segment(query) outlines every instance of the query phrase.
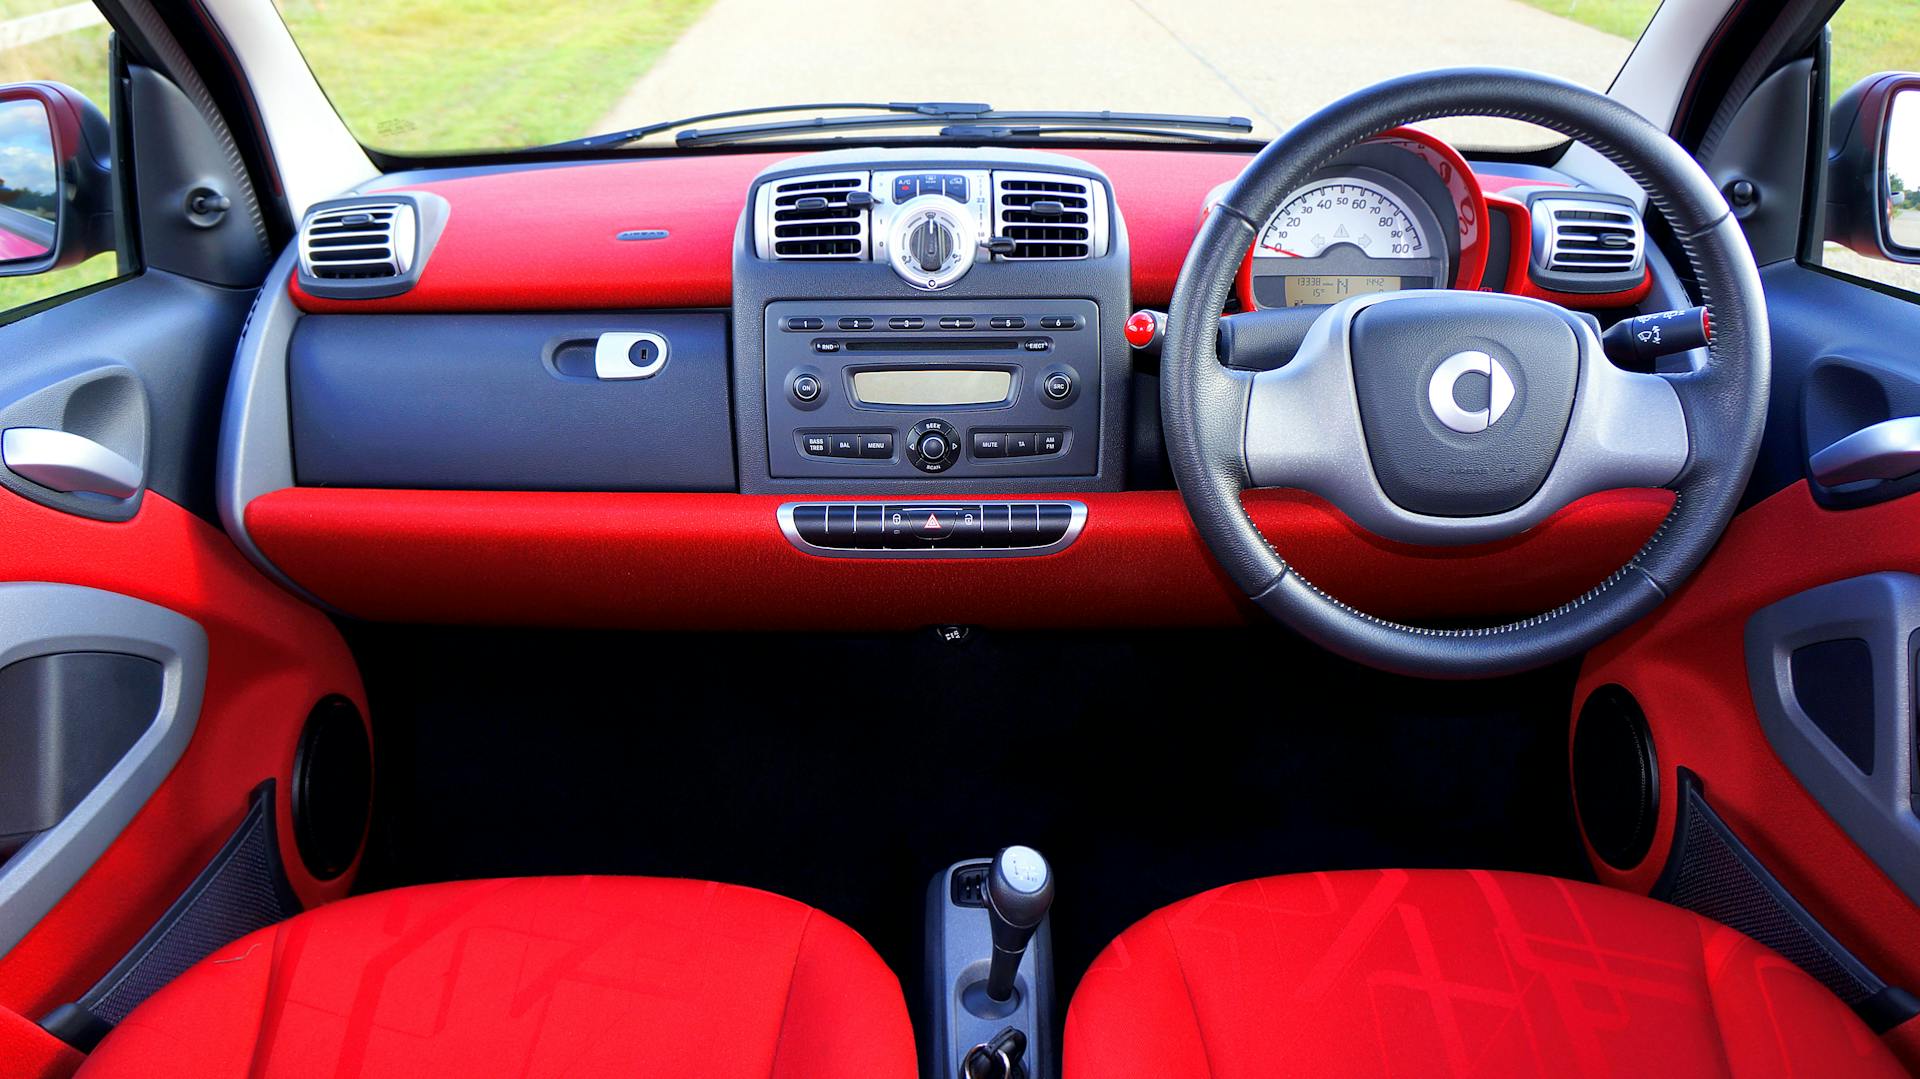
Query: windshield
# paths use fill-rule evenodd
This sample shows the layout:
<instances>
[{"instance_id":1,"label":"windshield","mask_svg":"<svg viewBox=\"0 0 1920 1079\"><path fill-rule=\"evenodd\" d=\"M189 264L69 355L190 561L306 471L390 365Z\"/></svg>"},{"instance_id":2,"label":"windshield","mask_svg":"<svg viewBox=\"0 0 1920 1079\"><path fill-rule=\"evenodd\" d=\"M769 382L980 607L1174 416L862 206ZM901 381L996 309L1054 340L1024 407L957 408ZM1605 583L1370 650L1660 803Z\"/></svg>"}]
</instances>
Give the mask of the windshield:
<instances>
[{"instance_id":1,"label":"windshield","mask_svg":"<svg viewBox=\"0 0 1920 1079\"><path fill-rule=\"evenodd\" d=\"M546 0L275 0L323 89L358 139L378 151L419 154L524 148L707 113L809 102L957 101L986 103L1002 110L1115 110L1242 116L1264 140L1347 92L1391 76L1437 67L1478 64L1532 68L1605 90L1659 4L1654 0L1434 0L1392 3L1391 14L1319 0L1073 0L1044 4L1005 0L905 7L819 0ZM1540 128L1476 118L1428 125L1464 147L1521 148L1558 141ZM933 134L942 125L931 119L926 127L844 136L851 139ZM674 133L662 131L644 144L671 144Z\"/></svg>"}]
</instances>

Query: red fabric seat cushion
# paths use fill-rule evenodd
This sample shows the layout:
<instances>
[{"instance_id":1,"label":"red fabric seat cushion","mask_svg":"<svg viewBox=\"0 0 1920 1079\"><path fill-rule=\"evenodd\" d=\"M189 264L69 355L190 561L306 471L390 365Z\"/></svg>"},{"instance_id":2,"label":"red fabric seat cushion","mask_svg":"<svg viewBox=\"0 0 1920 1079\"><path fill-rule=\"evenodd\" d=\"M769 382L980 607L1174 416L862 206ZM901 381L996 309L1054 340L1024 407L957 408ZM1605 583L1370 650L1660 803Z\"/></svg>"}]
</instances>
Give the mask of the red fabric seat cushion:
<instances>
[{"instance_id":1,"label":"red fabric seat cushion","mask_svg":"<svg viewBox=\"0 0 1920 1079\"><path fill-rule=\"evenodd\" d=\"M1070 1005L1063 1049L1066 1079L1261 1076L1778 1076L1903 1075L1886 1047L1842 1002L1788 961L1732 929L1638 895L1544 877L1490 872L1368 871L1277 877L1223 887L1160 910L1125 931L1095 960Z\"/></svg>"},{"instance_id":2,"label":"red fabric seat cushion","mask_svg":"<svg viewBox=\"0 0 1920 1079\"><path fill-rule=\"evenodd\" d=\"M333 903L225 946L147 1000L103 1042L78 1073L83 1077L242 1077L621 1076L792 1077L842 1074L906 1079L917 1074L913 1037L898 981L862 938L844 924L805 905L754 889L695 881L645 878L581 877L480 881L399 889Z\"/></svg>"}]
</instances>

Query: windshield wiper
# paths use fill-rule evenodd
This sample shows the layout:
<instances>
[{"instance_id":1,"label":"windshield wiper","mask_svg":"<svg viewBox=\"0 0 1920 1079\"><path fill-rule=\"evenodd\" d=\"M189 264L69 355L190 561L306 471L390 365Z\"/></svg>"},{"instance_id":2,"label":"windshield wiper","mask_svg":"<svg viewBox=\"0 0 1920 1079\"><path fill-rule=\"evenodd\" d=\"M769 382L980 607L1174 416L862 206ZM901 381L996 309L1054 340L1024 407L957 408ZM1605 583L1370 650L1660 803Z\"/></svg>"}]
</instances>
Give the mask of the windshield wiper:
<instances>
[{"instance_id":1,"label":"windshield wiper","mask_svg":"<svg viewBox=\"0 0 1920 1079\"><path fill-rule=\"evenodd\" d=\"M1253 129L1250 120L1240 117L1098 111L1001 111L988 109L972 114L862 115L773 122L704 130L692 128L680 131L675 140L682 147L718 145L786 136L926 126L935 118L973 122L943 125L941 134L970 138L1005 138L1017 133L1040 134L1039 129L1097 131L1165 136L1192 130L1249 133Z\"/></svg>"},{"instance_id":2,"label":"windshield wiper","mask_svg":"<svg viewBox=\"0 0 1920 1079\"><path fill-rule=\"evenodd\" d=\"M910 113L933 118L950 119L968 119L992 113L992 106L984 103L952 102L823 102L746 108L704 114L657 122L622 130L532 147L531 151L581 150L615 147L642 140L653 135L689 127L695 124L759 115L830 110L861 110L891 114Z\"/></svg>"},{"instance_id":3,"label":"windshield wiper","mask_svg":"<svg viewBox=\"0 0 1920 1079\"><path fill-rule=\"evenodd\" d=\"M939 133L942 137L966 140L1025 138L1049 135L1094 133L1177 139L1211 144L1242 145L1257 141L1241 137L1210 134L1167 126L1139 126L1087 124L1016 125L957 124L941 128ZM1221 130L1246 130L1235 127Z\"/></svg>"},{"instance_id":4,"label":"windshield wiper","mask_svg":"<svg viewBox=\"0 0 1920 1079\"><path fill-rule=\"evenodd\" d=\"M682 146L714 145L822 131L839 132L942 124L941 135L968 138L1002 138L1070 131L1090 131L1171 137L1193 130L1249 133L1253 127L1247 118L1148 113L1049 111L999 111L982 102L923 102L845 102L813 103L739 109L661 121L633 128L528 148L532 152L605 149L640 141L651 136L677 130L676 142ZM692 125L743 117L824 110L861 110L865 115L816 117L700 130ZM1217 141L1199 136L1185 136L1201 141Z\"/></svg>"}]
</instances>

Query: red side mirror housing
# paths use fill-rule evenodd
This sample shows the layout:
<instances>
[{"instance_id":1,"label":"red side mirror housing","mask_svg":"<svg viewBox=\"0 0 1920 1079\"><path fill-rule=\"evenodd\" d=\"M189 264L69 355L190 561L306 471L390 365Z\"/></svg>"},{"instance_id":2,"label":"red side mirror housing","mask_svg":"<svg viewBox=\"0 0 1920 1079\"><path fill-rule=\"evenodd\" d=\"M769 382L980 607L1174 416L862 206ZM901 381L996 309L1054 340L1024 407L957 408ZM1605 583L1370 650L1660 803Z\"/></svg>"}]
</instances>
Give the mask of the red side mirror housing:
<instances>
[{"instance_id":1,"label":"red side mirror housing","mask_svg":"<svg viewBox=\"0 0 1920 1079\"><path fill-rule=\"evenodd\" d=\"M56 82L31 82L0 86L0 276L25 276L74 265L98 253L114 249L110 125L101 110L73 88Z\"/></svg>"}]
</instances>

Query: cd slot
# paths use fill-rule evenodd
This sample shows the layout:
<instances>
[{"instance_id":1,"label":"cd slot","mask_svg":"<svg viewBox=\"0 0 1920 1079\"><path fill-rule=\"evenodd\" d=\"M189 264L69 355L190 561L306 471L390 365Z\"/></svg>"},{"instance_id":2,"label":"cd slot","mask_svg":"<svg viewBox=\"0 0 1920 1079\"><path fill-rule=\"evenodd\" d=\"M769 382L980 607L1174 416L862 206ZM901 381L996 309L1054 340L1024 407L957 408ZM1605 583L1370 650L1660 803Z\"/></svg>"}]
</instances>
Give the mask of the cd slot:
<instances>
[{"instance_id":1,"label":"cd slot","mask_svg":"<svg viewBox=\"0 0 1920 1079\"><path fill-rule=\"evenodd\" d=\"M850 352L939 353L970 352L1015 351L1021 348L1021 340L1008 338L866 338L842 341L842 348Z\"/></svg>"}]
</instances>

